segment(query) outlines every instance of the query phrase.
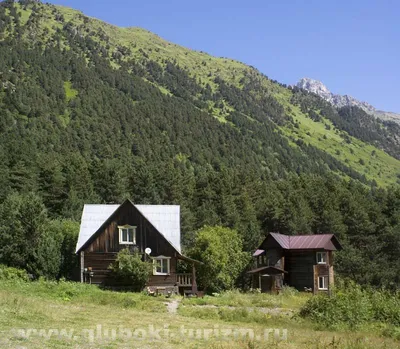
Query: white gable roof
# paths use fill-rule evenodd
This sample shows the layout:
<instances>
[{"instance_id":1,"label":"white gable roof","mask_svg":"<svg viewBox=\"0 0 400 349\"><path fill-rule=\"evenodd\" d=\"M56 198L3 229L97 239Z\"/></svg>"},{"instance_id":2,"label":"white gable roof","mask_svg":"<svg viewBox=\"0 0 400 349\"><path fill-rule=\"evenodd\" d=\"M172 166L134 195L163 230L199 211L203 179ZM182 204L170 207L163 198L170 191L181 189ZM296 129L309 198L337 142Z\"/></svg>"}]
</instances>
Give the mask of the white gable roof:
<instances>
[{"instance_id":1,"label":"white gable roof","mask_svg":"<svg viewBox=\"0 0 400 349\"><path fill-rule=\"evenodd\" d=\"M181 233L180 228L180 206L176 205L134 205L150 223L160 232L179 253L181 253L180 238Z\"/></svg>"},{"instance_id":2,"label":"white gable roof","mask_svg":"<svg viewBox=\"0 0 400 349\"><path fill-rule=\"evenodd\" d=\"M101 226L115 211L120 205L99 205L85 204L82 215L79 235L77 244L76 249L76 253L89 239Z\"/></svg>"},{"instance_id":3,"label":"white gable roof","mask_svg":"<svg viewBox=\"0 0 400 349\"><path fill-rule=\"evenodd\" d=\"M134 205L145 218L160 232L179 253L181 253L180 238L180 206L174 205ZM76 253L101 226L118 208L121 205L84 205L81 221L79 236L76 248Z\"/></svg>"}]
</instances>

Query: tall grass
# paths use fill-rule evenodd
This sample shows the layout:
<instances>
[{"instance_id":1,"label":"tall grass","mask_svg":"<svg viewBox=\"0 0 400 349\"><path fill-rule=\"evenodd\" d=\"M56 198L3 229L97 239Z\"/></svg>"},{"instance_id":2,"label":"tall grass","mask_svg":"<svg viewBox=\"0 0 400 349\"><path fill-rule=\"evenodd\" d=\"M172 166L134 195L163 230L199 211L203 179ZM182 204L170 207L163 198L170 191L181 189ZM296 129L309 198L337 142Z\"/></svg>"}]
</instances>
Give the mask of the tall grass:
<instances>
[{"instance_id":1,"label":"tall grass","mask_svg":"<svg viewBox=\"0 0 400 349\"><path fill-rule=\"evenodd\" d=\"M230 307L253 307L276 308L297 308L304 304L310 296L310 295L299 292L292 288L287 287L278 295L255 292L253 293L246 293L236 290L227 291L202 298L190 298L184 299L183 304L186 305L211 305L223 307L223 306Z\"/></svg>"},{"instance_id":2,"label":"tall grass","mask_svg":"<svg viewBox=\"0 0 400 349\"><path fill-rule=\"evenodd\" d=\"M310 298L300 310L300 316L310 319L321 328L334 329L341 329L346 328L351 330L355 330L367 324L375 324L385 329L383 333L400 339L400 292L391 292L384 290L363 289L358 285L354 283L350 283L333 293L333 296L320 295Z\"/></svg>"},{"instance_id":3,"label":"tall grass","mask_svg":"<svg viewBox=\"0 0 400 349\"><path fill-rule=\"evenodd\" d=\"M55 281L40 279L36 281L30 281L25 271L0 265L0 291L8 291L17 295L21 295L49 300L49 299L64 302L84 304L91 303L89 304L110 305L119 308L133 308L143 310L158 312L166 311L165 307L162 303L166 299L150 297L142 293L122 292L115 292L103 290L94 285L65 281L66 280Z\"/></svg>"}]
</instances>

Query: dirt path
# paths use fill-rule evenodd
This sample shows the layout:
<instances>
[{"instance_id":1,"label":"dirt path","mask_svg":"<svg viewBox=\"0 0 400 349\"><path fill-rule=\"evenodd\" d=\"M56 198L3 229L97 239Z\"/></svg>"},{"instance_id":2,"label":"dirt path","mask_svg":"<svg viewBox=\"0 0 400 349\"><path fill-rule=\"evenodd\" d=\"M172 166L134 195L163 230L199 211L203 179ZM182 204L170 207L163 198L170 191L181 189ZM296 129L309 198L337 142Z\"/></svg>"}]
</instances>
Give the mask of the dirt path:
<instances>
[{"instance_id":1,"label":"dirt path","mask_svg":"<svg viewBox=\"0 0 400 349\"><path fill-rule=\"evenodd\" d=\"M180 303L182 299L180 298L176 299L175 299L165 304L167 305L167 309L168 313L172 314L176 314Z\"/></svg>"}]
</instances>

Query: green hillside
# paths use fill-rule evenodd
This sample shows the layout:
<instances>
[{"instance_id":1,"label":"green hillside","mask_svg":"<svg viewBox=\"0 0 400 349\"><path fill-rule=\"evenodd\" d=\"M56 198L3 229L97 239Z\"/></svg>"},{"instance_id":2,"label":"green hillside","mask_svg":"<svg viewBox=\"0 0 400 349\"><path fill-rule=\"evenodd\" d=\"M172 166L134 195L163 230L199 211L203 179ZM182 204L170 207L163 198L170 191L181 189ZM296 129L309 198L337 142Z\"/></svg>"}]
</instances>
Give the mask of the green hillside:
<instances>
[{"instance_id":1,"label":"green hillside","mask_svg":"<svg viewBox=\"0 0 400 349\"><path fill-rule=\"evenodd\" d=\"M262 99L264 93L274 97L283 107L289 121L278 127L293 146L299 139L323 151L362 175L368 180L374 180L381 185L395 183L400 173L400 162L380 149L379 144L371 145L348 136L346 132L335 127L324 116L317 122L313 120L297 106L291 105L292 91L270 80L255 69L237 61L226 58L217 58L202 52L194 51L166 41L154 34L141 28L120 28L86 16L80 12L66 7L44 6L36 4L34 12L31 5L16 5L17 10L21 15L21 25L34 26L35 30L22 33L26 40L35 41L40 40L50 42L58 30L66 29L81 37L88 37L102 49L113 67L118 70L124 63L128 65L133 61L144 68L148 67L148 62L156 62L164 69L168 62L172 62L185 72L194 82L203 88L209 87L211 92L209 98L204 98L199 91L190 97L198 101L202 100L202 108L222 122L226 122L229 114L236 109L226 98L214 99L211 95L220 89L216 78L221 79L226 83L242 90L255 81L263 89L257 91L257 98ZM173 94L164 83L156 80L151 82L164 93ZM68 49L68 43L60 39L60 46ZM251 119L255 116L250 113L243 113ZM331 125L330 130L324 125ZM297 129L292 128L296 122ZM399 150L398 143L395 148Z\"/></svg>"},{"instance_id":2,"label":"green hillside","mask_svg":"<svg viewBox=\"0 0 400 349\"><path fill-rule=\"evenodd\" d=\"M69 267L46 267L41 264L50 259L36 260L51 243L38 237L54 242L53 251L59 251L64 224L79 221L84 203L120 203L126 198L145 204L177 204L181 205L183 246L189 249L198 228L218 225L234 228L240 233L245 251L253 251L268 230L289 234L335 232L347 248L338 261L338 272L366 284L393 286L400 284L399 252L400 202L400 159L399 129L394 125L377 121L358 109L336 109L320 98L297 88L288 87L269 79L254 68L226 58L217 58L172 44L145 30L136 28L119 28L88 17L72 9L25 0L17 3L6 1L0 3L0 244L0 262L25 269L27 260L34 259L36 263L29 263L30 273L51 277L70 276ZM72 240L60 251L70 257L74 244ZM36 217L36 213L42 221L27 222L24 216ZM14 249L7 246L14 246L23 256L13 254ZM48 232L48 225L61 233ZM384 268L389 262L394 268Z\"/></svg>"}]
</instances>

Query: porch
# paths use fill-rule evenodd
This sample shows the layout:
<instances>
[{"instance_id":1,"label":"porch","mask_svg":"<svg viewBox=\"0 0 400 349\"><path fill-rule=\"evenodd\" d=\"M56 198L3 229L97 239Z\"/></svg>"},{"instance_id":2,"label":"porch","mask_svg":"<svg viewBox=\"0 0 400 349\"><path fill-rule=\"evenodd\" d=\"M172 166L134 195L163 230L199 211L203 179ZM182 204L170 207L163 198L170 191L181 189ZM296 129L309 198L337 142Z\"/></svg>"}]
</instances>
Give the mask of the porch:
<instances>
[{"instance_id":1,"label":"porch","mask_svg":"<svg viewBox=\"0 0 400 349\"><path fill-rule=\"evenodd\" d=\"M192 287L193 274L191 273L177 273L176 276L176 283L178 287Z\"/></svg>"},{"instance_id":2,"label":"porch","mask_svg":"<svg viewBox=\"0 0 400 349\"><path fill-rule=\"evenodd\" d=\"M278 267L272 266L264 266L252 270L248 272L252 277L252 287L260 289L261 292L275 293L279 293L282 288L283 284L283 275L288 273L284 270Z\"/></svg>"}]
</instances>

